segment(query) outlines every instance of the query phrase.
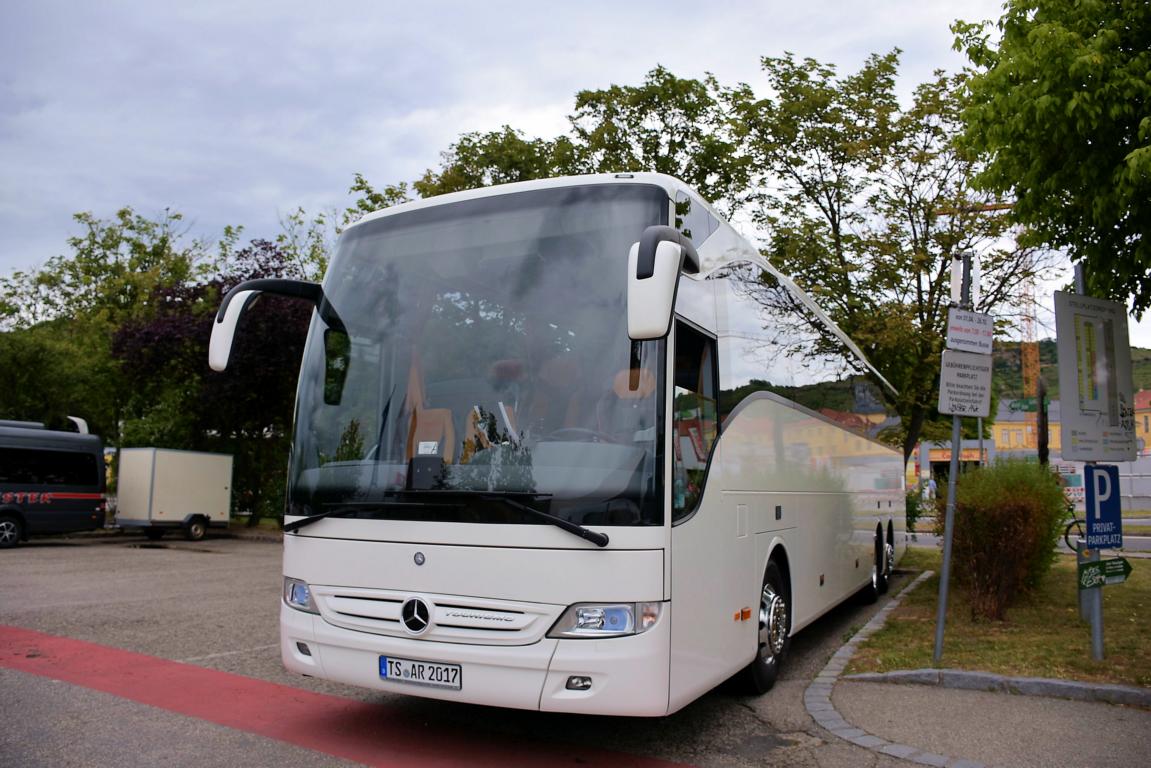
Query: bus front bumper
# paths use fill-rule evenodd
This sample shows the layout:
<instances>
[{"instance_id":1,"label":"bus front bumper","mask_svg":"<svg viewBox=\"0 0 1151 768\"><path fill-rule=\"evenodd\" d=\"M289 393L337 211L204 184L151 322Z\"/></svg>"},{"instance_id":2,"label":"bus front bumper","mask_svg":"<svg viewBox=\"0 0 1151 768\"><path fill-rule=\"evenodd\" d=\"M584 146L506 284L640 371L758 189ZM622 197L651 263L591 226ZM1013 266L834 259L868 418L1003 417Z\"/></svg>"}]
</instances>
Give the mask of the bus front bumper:
<instances>
[{"instance_id":1,"label":"bus front bumper","mask_svg":"<svg viewBox=\"0 0 1151 768\"><path fill-rule=\"evenodd\" d=\"M668 712L670 617L667 605L657 626L640 635L603 639L545 639L527 646L499 646L425 641L348 630L327 624L320 616L296 610L281 603L281 652L284 665L289 671L358 686L401 694L500 707L572 713L637 716L663 716ZM380 678L380 656L444 664L458 664L461 669L461 686L458 691ZM591 678L590 689L574 690L567 688L571 677Z\"/></svg>"}]
</instances>

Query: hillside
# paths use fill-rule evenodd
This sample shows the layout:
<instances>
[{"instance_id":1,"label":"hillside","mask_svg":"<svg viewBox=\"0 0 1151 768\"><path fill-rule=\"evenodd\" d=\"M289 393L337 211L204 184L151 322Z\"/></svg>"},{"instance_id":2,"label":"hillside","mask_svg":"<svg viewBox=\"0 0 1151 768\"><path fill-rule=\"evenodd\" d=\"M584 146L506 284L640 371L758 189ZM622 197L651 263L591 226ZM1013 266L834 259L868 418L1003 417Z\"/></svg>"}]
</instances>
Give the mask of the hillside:
<instances>
[{"instance_id":1,"label":"hillside","mask_svg":"<svg viewBox=\"0 0 1151 768\"><path fill-rule=\"evenodd\" d=\"M1021 352L1019 341L996 341L993 356L993 384L995 393L1000 400L1023 397ZM1050 399L1059 399L1058 364L1056 344L1054 339L1039 340L1040 372L1047 386ZM1151 389L1151 349L1131 347L1133 390Z\"/></svg>"}]
</instances>

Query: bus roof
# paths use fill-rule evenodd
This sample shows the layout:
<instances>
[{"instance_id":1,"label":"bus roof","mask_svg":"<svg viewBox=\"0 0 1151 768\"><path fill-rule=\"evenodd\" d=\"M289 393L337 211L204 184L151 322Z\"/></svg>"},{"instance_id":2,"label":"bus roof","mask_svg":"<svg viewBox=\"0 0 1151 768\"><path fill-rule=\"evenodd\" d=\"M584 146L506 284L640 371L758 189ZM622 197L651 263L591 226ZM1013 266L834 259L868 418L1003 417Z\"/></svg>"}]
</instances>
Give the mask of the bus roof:
<instances>
[{"instance_id":1,"label":"bus roof","mask_svg":"<svg viewBox=\"0 0 1151 768\"><path fill-rule=\"evenodd\" d=\"M598 184L645 184L663 187L673 199L677 192L684 191L699 196L683 182L666 174L643 172L630 173L594 174L551 178L501 184L414 200L367 214L351 227L384 217L419 209L471 200L535 190Z\"/></svg>"},{"instance_id":2,"label":"bus roof","mask_svg":"<svg viewBox=\"0 0 1151 768\"><path fill-rule=\"evenodd\" d=\"M50 430L39 427L26 428L20 427L0 426L0 446L5 447L59 449L89 452L102 452L103 446L101 439L96 435Z\"/></svg>"}]
</instances>

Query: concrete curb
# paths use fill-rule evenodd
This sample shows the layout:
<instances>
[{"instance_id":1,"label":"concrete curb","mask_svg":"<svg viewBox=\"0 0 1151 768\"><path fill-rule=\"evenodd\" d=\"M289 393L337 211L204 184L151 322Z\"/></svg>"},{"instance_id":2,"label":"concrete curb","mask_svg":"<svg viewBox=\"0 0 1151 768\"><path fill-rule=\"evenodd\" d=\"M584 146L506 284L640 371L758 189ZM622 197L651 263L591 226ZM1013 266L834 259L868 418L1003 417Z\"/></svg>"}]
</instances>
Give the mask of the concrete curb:
<instances>
[{"instance_id":1,"label":"concrete curb","mask_svg":"<svg viewBox=\"0 0 1151 768\"><path fill-rule=\"evenodd\" d=\"M842 739L875 752L907 760L917 764L942 768L986 768L983 763L928 752L914 746L892 742L861 729L844 720L831 701L831 692L860 643L882 628L890 614L907 594L934 574L927 570L914 580L872 617L870 621L839 649L806 690L804 696L805 707L816 723ZM939 670L920 670L907 673L909 678L928 678L932 675L916 676L919 671L938 675Z\"/></svg>"},{"instance_id":2,"label":"concrete curb","mask_svg":"<svg viewBox=\"0 0 1151 768\"><path fill-rule=\"evenodd\" d=\"M879 683L929 685L947 688L1006 693L1151 708L1151 689L1107 684L1100 684L1054 679L1003 676L995 674L946 669L921 669L884 673L866 673L842 676L842 680Z\"/></svg>"},{"instance_id":3,"label":"concrete curb","mask_svg":"<svg viewBox=\"0 0 1151 768\"><path fill-rule=\"evenodd\" d=\"M868 673L845 676L841 674L860 643L880 629L905 596L934 574L927 570L909 584L885 606L836 653L805 691L804 702L810 716L821 726L840 738L879 753L905 759L918 764L951 768L986 768L983 763L926 752L913 746L891 742L861 729L844 720L831 702L831 692L837 680L898 684L931 685L954 689L973 690L1147 707L1151 707L1151 689L1041 678L1011 677L987 673L945 669L904 670L887 673Z\"/></svg>"}]
</instances>

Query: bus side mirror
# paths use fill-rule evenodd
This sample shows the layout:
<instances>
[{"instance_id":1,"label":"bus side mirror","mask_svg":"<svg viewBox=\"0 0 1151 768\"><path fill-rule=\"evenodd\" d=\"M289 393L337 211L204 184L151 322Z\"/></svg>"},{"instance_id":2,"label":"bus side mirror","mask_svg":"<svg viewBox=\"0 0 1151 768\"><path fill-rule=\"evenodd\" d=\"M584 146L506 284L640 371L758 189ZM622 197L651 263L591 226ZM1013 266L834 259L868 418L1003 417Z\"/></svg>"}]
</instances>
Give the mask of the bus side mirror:
<instances>
[{"instance_id":1,"label":"bus side mirror","mask_svg":"<svg viewBox=\"0 0 1151 768\"><path fill-rule=\"evenodd\" d=\"M241 316L261 293L269 293L307 300L314 305L329 328L346 331L345 326L325 298L322 288L318 283L282 278L262 278L246 281L232 288L224 297L213 324L209 350L209 365L213 370L222 371L226 369L229 360L237 325Z\"/></svg>"},{"instance_id":2,"label":"bus side mirror","mask_svg":"<svg viewBox=\"0 0 1151 768\"><path fill-rule=\"evenodd\" d=\"M694 274L700 271L699 257L690 239L672 227L657 225L646 228L638 243L633 244L629 252L627 306L629 337L635 341L662 339L669 334L680 272L685 271Z\"/></svg>"},{"instance_id":3,"label":"bus side mirror","mask_svg":"<svg viewBox=\"0 0 1151 768\"><path fill-rule=\"evenodd\" d=\"M231 300L221 307L222 317L218 316L213 323L209 349L209 366L216 371L224 371L227 367L236 329L240 316L259 295L260 291L250 290L234 294L230 292L228 296Z\"/></svg>"}]
</instances>

